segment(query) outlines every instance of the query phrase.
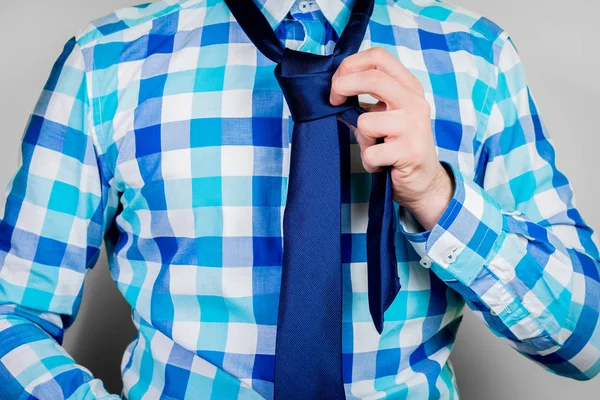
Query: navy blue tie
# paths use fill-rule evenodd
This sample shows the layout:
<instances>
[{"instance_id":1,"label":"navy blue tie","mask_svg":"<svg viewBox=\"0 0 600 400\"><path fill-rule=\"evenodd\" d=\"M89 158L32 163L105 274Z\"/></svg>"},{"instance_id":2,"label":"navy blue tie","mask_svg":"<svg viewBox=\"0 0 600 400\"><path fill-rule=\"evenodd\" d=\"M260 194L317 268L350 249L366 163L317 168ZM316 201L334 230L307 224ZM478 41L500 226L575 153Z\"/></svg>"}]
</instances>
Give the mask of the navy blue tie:
<instances>
[{"instance_id":1,"label":"navy blue tie","mask_svg":"<svg viewBox=\"0 0 600 400\"><path fill-rule=\"evenodd\" d=\"M263 54L277 64L275 74L290 110L294 123L292 138L289 182L283 223L284 253L276 341L274 390L276 399L345 399L342 365L342 274L341 241L341 194L348 184L349 135L348 127L338 121L338 117L355 127L361 110L357 97L349 98L342 106L332 106L329 101L332 76L344 58L358 51L372 13L374 0L356 0L350 19L330 56L315 55L285 48L252 0L226 0L227 5L245 33ZM394 246L396 227L390 172L389 168L372 175L367 232L367 248L369 309L376 329L381 333L383 326L383 315L400 289Z\"/></svg>"}]
</instances>

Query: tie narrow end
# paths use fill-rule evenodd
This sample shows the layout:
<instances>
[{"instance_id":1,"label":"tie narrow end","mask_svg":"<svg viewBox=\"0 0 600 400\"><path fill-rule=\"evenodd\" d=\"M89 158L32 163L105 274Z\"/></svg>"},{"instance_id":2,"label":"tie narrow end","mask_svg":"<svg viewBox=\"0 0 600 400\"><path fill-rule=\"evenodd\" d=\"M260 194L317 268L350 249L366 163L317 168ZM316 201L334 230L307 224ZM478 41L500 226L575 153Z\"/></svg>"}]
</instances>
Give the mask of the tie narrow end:
<instances>
[{"instance_id":1,"label":"tie narrow end","mask_svg":"<svg viewBox=\"0 0 600 400\"><path fill-rule=\"evenodd\" d=\"M379 300L376 296L372 296L369 293L369 308L373 323L378 333L381 335L383 331L385 319L384 318L384 314L389 308L397 296L400 290L401 286L398 278L393 285L393 287L388 289L385 294L383 299Z\"/></svg>"},{"instance_id":2,"label":"tie narrow end","mask_svg":"<svg viewBox=\"0 0 600 400\"><path fill-rule=\"evenodd\" d=\"M372 188L368 213L367 240L367 250L369 306L374 325L380 334L383 330L385 312L392 304L400 289L400 282L398 274L395 247L396 222L392 192L391 171L388 169L372 175Z\"/></svg>"},{"instance_id":3,"label":"tie narrow end","mask_svg":"<svg viewBox=\"0 0 600 400\"><path fill-rule=\"evenodd\" d=\"M375 323L375 327L379 335L381 335L383 330L383 321L377 321L379 322Z\"/></svg>"}]
</instances>

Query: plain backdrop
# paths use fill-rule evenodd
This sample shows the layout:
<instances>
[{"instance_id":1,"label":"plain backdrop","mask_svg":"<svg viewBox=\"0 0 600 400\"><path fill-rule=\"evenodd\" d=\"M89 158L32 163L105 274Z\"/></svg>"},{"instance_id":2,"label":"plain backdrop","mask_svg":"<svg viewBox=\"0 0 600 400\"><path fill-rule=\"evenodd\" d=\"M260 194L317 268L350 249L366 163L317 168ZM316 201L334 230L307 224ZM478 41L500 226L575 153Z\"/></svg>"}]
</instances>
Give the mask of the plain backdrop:
<instances>
[{"instance_id":1,"label":"plain backdrop","mask_svg":"<svg viewBox=\"0 0 600 400\"><path fill-rule=\"evenodd\" d=\"M600 229L600 212L597 204L600 193L598 182L600 137L597 125L600 103L600 51L597 19L600 12L600 2L593 0L453 0L457 4L487 16L510 33L522 57L530 86L557 149L558 167L570 178L575 190L578 208L593 229ZM17 167L19 143L26 123L52 66L66 41L89 21L122 7L142 3L144 0L29 0L9 1L0 1L0 186L4 188ZM597 399L600 395L600 378L587 382L578 382L554 376L521 356L496 337L467 311L452 358L457 374L462 400ZM130 318L130 311L110 277L104 255L87 277L82 308L75 324L67 333L64 345L77 361L92 370L114 394L121 391L119 366L124 348L135 334Z\"/></svg>"}]
</instances>

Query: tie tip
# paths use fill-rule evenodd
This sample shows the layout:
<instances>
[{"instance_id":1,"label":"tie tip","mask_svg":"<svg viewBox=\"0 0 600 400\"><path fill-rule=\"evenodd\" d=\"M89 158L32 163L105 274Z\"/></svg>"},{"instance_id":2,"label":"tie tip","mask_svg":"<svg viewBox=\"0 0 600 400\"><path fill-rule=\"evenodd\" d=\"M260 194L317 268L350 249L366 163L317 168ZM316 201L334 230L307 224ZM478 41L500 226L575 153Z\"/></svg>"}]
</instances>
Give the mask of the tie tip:
<instances>
[{"instance_id":1,"label":"tie tip","mask_svg":"<svg viewBox=\"0 0 600 400\"><path fill-rule=\"evenodd\" d=\"M376 330L377 330L378 334L382 335L381 334L383 330L383 320L379 321L374 321L374 325Z\"/></svg>"}]
</instances>

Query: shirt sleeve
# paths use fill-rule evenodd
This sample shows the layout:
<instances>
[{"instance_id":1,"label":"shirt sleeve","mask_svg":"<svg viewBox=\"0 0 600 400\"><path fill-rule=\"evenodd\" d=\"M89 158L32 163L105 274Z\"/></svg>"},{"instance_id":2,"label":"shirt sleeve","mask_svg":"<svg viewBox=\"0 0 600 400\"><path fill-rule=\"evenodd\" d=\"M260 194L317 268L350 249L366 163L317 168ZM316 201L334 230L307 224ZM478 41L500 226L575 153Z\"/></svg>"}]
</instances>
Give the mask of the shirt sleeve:
<instances>
[{"instance_id":1,"label":"shirt sleeve","mask_svg":"<svg viewBox=\"0 0 600 400\"><path fill-rule=\"evenodd\" d=\"M118 197L108 184L103 174L91 128L92 120L82 51L75 39L71 38L56 61L27 124L23 138L21 164L7 187L4 215L0 223L0 383L2 398L19 399L120 399L115 395L108 395L101 382L93 377L89 370L77 364L61 346L64 332L73 322L80 304L85 273L97 262L105 230L115 213Z\"/></svg>"},{"instance_id":2,"label":"shirt sleeve","mask_svg":"<svg viewBox=\"0 0 600 400\"><path fill-rule=\"evenodd\" d=\"M495 334L506 339L520 352L556 374L581 380L590 379L600 372L600 332L599 323L600 297L598 239L576 208L572 188L567 178L557 169L552 142L540 117L526 81L521 60L512 42L508 38L499 55L494 102L489 119L477 170L472 179L453 165L445 163L454 176L456 187L454 195L439 221L431 231L424 231L411 214L401 207L399 211L399 228L421 257L421 265L433 271L464 298L468 306L480 316Z\"/></svg>"}]
</instances>

